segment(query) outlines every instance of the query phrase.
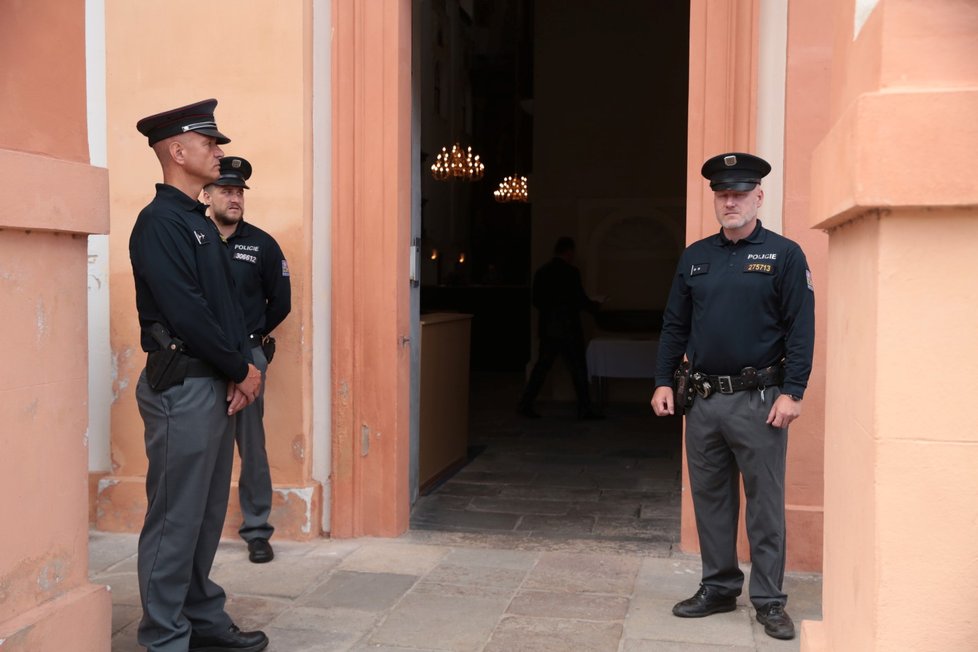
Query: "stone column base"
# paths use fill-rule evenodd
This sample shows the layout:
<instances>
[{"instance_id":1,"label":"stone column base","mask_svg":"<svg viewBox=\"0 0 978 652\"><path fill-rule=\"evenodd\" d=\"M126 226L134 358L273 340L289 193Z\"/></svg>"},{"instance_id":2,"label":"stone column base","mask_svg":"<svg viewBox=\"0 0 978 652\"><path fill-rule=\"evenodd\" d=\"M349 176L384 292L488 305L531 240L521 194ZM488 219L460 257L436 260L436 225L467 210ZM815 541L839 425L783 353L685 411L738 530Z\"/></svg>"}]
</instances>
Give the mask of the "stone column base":
<instances>
[{"instance_id":1,"label":"stone column base","mask_svg":"<svg viewBox=\"0 0 978 652\"><path fill-rule=\"evenodd\" d=\"M85 584L54 599L43 603L6 621L0 623L0 647L6 652L39 652L59 650L109 650L111 646L111 599L108 587L103 585Z\"/></svg>"},{"instance_id":2,"label":"stone column base","mask_svg":"<svg viewBox=\"0 0 978 652\"><path fill-rule=\"evenodd\" d=\"M146 511L145 478L141 476L110 476L99 477L95 497L95 527L100 531L137 533L141 530ZM275 528L275 538L293 540L308 540L321 536L322 496L322 487L317 481L306 485L273 485L273 504L270 522ZM237 483L232 481L228 511L225 521L223 536L231 538L236 537L241 518L238 502Z\"/></svg>"}]
</instances>

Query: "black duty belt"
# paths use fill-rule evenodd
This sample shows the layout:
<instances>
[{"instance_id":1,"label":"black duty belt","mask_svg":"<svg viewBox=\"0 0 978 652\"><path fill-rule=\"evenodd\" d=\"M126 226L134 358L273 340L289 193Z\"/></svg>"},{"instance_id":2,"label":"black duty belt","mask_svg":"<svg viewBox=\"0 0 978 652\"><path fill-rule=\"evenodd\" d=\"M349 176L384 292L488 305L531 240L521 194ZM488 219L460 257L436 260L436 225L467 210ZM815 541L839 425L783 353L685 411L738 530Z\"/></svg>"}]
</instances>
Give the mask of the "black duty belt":
<instances>
[{"instance_id":1,"label":"black duty belt","mask_svg":"<svg viewBox=\"0 0 978 652\"><path fill-rule=\"evenodd\" d=\"M188 356L187 377L213 377L218 378L222 377L221 375L213 366L201 359Z\"/></svg>"},{"instance_id":2,"label":"black duty belt","mask_svg":"<svg viewBox=\"0 0 978 652\"><path fill-rule=\"evenodd\" d=\"M746 367L742 369L739 375L714 375L695 372L691 374L690 381L694 388L701 397L706 398L714 393L732 394L738 391L781 385L784 377L784 368L782 364L778 364L759 370L752 367Z\"/></svg>"}]
</instances>

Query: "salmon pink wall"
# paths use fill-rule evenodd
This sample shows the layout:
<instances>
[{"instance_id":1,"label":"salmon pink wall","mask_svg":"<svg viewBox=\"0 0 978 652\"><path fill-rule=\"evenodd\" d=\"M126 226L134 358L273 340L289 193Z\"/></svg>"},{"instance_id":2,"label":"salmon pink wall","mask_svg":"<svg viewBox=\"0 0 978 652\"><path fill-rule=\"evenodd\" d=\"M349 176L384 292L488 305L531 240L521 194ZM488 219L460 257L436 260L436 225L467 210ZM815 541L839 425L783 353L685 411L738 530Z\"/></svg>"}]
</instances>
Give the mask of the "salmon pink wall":
<instances>
[{"instance_id":1,"label":"salmon pink wall","mask_svg":"<svg viewBox=\"0 0 978 652\"><path fill-rule=\"evenodd\" d=\"M823 622L803 622L801 649L806 652L843 649L936 651L972 649L978 630L974 618L952 616L973 601L978 551L978 475L978 422L967 387L978 359L974 337L978 324L978 293L973 282L974 241L978 234L978 188L971 178L970 162L978 145L978 68L974 55L978 8L973 2L880 0L857 35L853 27L854 2L839 2L836 19L832 125L813 157L813 221L829 231L830 288L826 430L826 500ZM934 628L933 614L953 614Z\"/></svg>"},{"instance_id":2,"label":"salmon pink wall","mask_svg":"<svg viewBox=\"0 0 978 652\"><path fill-rule=\"evenodd\" d=\"M111 180L111 340L115 369L111 448L112 474L99 479L97 525L106 530L138 531L145 511L143 426L135 405L134 388L146 356L140 349L127 240L137 213L152 197L162 172L152 150L134 128L138 118L212 96L220 100L215 114L220 127L233 141L222 147L227 155L242 155L255 166L246 195L246 218L275 236L291 266L292 313L275 332L279 347L268 375L265 403L267 446L275 494L271 521L280 537L306 538L320 534L321 488L312 478L311 329L309 281L311 273L312 76L311 1L277 3L273 11L262 0L243 0L221 8L208 8L208 20L202 22L200 4L191 0L175 0L164 5L148 0L108 3L105 22L107 46L108 155ZM239 524L234 487L225 535L233 535Z\"/></svg>"},{"instance_id":3,"label":"salmon pink wall","mask_svg":"<svg viewBox=\"0 0 978 652\"><path fill-rule=\"evenodd\" d=\"M85 88L84 1L39 0L28 3L4 3L0 28L0 93L0 198L0 303L4 310L4 362L0 376L0 491L5 525L0 553L0 648L18 652L70 649L103 650L109 647L111 603L107 588L88 583L87 518L87 337L86 328L87 234L107 232L107 175L88 164Z\"/></svg>"}]
</instances>

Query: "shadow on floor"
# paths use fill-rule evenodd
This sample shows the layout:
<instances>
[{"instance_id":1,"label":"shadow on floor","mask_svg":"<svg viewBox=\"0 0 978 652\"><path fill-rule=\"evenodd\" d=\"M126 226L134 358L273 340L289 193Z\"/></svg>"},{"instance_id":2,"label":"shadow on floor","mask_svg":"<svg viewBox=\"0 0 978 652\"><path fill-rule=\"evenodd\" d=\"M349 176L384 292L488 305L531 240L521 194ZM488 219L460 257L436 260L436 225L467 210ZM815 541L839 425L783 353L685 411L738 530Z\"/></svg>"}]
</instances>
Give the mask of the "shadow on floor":
<instances>
[{"instance_id":1,"label":"shadow on floor","mask_svg":"<svg viewBox=\"0 0 978 652\"><path fill-rule=\"evenodd\" d=\"M681 464L681 418L656 418L647 403L635 404L613 403L605 406L605 420L577 421L572 404L539 404L540 419L525 419L514 412L522 381L519 374L474 374L471 385L469 442L473 453L468 464L417 501L411 516L411 530L507 535L520 539L583 539L655 544L666 552L679 540Z\"/></svg>"}]
</instances>

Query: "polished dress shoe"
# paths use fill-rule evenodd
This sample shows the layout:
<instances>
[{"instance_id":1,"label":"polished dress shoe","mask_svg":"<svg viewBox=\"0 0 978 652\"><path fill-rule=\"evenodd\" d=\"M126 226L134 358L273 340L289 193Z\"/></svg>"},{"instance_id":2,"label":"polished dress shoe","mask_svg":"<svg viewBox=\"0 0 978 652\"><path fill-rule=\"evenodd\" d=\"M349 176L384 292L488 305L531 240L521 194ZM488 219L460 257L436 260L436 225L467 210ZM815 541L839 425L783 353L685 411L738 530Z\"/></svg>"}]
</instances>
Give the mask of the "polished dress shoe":
<instances>
[{"instance_id":1,"label":"polished dress shoe","mask_svg":"<svg viewBox=\"0 0 978 652\"><path fill-rule=\"evenodd\" d=\"M254 563L266 563L270 561L274 558L274 552L268 540L263 538L256 538L248 542L249 560Z\"/></svg>"},{"instance_id":2,"label":"polished dress shoe","mask_svg":"<svg viewBox=\"0 0 978 652\"><path fill-rule=\"evenodd\" d=\"M723 596L716 587L701 585L698 591L690 598L677 603L673 608L673 614L678 617L689 618L705 617L712 614L732 611L736 610L736 596Z\"/></svg>"},{"instance_id":3,"label":"polished dress shoe","mask_svg":"<svg viewBox=\"0 0 978 652\"><path fill-rule=\"evenodd\" d=\"M793 639L795 635L795 629L792 620L789 615L785 612L784 607L780 602L773 602L756 608L756 618L759 624L764 625L765 633L773 638L785 640Z\"/></svg>"},{"instance_id":4,"label":"polished dress shoe","mask_svg":"<svg viewBox=\"0 0 978 652\"><path fill-rule=\"evenodd\" d=\"M232 624L225 633L207 636L191 634L189 648L189 652L259 652L267 647L269 641L266 635L261 631L242 632L237 626Z\"/></svg>"}]
</instances>

